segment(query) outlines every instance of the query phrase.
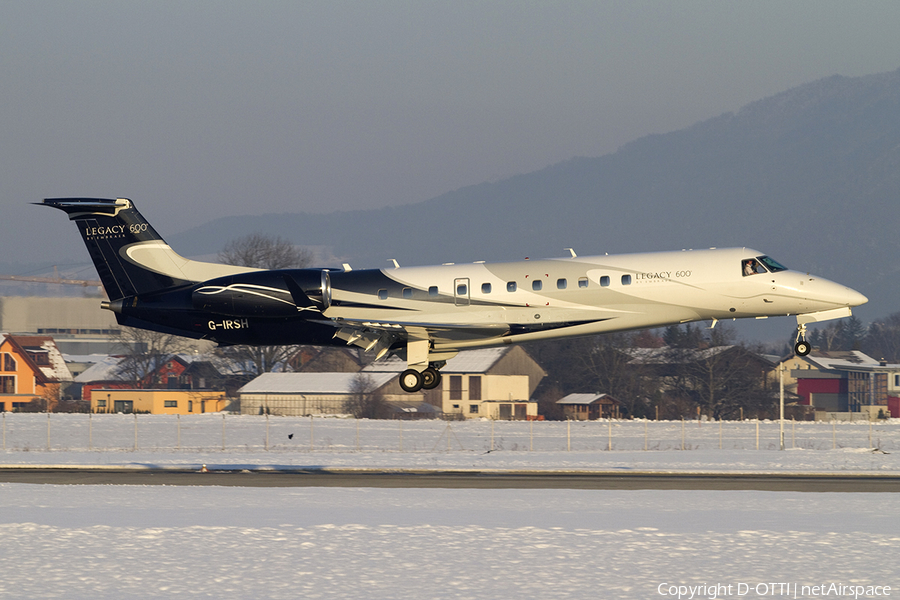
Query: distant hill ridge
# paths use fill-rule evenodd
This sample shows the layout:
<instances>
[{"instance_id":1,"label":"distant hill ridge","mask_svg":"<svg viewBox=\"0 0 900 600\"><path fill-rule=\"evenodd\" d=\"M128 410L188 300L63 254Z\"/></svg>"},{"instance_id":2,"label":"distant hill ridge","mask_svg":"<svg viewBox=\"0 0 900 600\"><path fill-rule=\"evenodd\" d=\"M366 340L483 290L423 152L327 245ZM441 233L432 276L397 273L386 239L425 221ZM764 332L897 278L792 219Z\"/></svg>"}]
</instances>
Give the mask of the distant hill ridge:
<instances>
[{"instance_id":1,"label":"distant hill ridge","mask_svg":"<svg viewBox=\"0 0 900 600\"><path fill-rule=\"evenodd\" d=\"M329 247L335 255L357 267L383 266L389 257L407 265L565 255L564 247L573 247L581 255L719 246L749 246L768 253L783 263L848 284L871 297L867 310L872 318L900 310L900 235L900 69L892 72L858 77L833 76L802 85L676 132L646 136L598 158L580 157L502 181L468 186L414 205L326 214L283 214L222 218L167 238L178 251L191 255L215 253L228 240L257 230L277 234L298 244Z\"/></svg>"}]
</instances>

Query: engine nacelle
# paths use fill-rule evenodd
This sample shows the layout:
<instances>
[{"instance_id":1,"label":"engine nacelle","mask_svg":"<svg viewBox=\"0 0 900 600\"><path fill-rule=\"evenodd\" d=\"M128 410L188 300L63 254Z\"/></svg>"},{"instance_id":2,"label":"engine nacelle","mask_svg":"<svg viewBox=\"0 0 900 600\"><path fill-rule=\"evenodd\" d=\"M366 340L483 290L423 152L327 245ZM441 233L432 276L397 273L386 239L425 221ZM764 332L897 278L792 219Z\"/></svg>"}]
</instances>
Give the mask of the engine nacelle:
<instances>
[{"instance_id":1,"label":"engine nacelle","mask_svg":"<svg viewBox=\"0 0 900 600\"><path fill-rule=\"evenodd\" d=\"M280 317L296 316L305 311L318 315L330 305L331 289L328 271L317 269L299 269L295 270L260 271L238 274L214 279L201 283L192 293L192 308L229 316Z\"/></svg>"}]
</instances>

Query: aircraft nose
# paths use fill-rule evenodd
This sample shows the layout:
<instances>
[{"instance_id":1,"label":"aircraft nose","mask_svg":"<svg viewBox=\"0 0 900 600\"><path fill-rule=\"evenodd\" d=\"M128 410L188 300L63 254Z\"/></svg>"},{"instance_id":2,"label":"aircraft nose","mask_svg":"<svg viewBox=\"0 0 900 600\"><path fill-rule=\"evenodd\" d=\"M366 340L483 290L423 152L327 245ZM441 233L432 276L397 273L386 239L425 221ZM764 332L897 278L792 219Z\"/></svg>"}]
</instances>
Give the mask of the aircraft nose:
<instances>
[{"instance_id":1,"label":"aircraft nose","mask_svg":"<svg viewBox=\"0 0 900 600\"><path fill-rule=\"evenodd\" d=\"M868 302L868 298L859 292L849 287L839 283L821 278L809 277L808 281L802 281L800 290L805 289L807 294L806 298L813 301L821 302L826 305L845 307L855 307L864 304Z\"/></svg>"},{"instance_id":2,"label":"aircraft nose","mask_svg":"<svg viewBox=\"0 0 900 600\"><path fill-rule=\"evenodd\" d=\"M849 306L853 307L862 305L868 302L868 298L862 294L857 291L847 287L848 302Z\"/></svg>"}]
</instances>

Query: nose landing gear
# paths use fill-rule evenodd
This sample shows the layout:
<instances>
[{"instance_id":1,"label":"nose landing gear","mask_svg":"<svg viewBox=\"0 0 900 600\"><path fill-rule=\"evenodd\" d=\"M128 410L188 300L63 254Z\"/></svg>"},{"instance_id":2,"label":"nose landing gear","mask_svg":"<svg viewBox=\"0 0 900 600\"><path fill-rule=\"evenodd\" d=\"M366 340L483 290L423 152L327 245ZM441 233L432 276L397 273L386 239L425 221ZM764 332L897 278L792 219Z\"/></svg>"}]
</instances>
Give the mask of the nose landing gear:
<instances>
[{"instance_id":1,"label":"nose landing gear","mask_svg":"<svg viewBox=\"0 0 900 600\"><path fill-rule=\"evenodd\" d=\"M812 348L810 343L806 339L806 323L802 323L798 324L796 342L794 348L795 354L802 357L806 356L810 353Z\"/></svg>"}]
</instances>

